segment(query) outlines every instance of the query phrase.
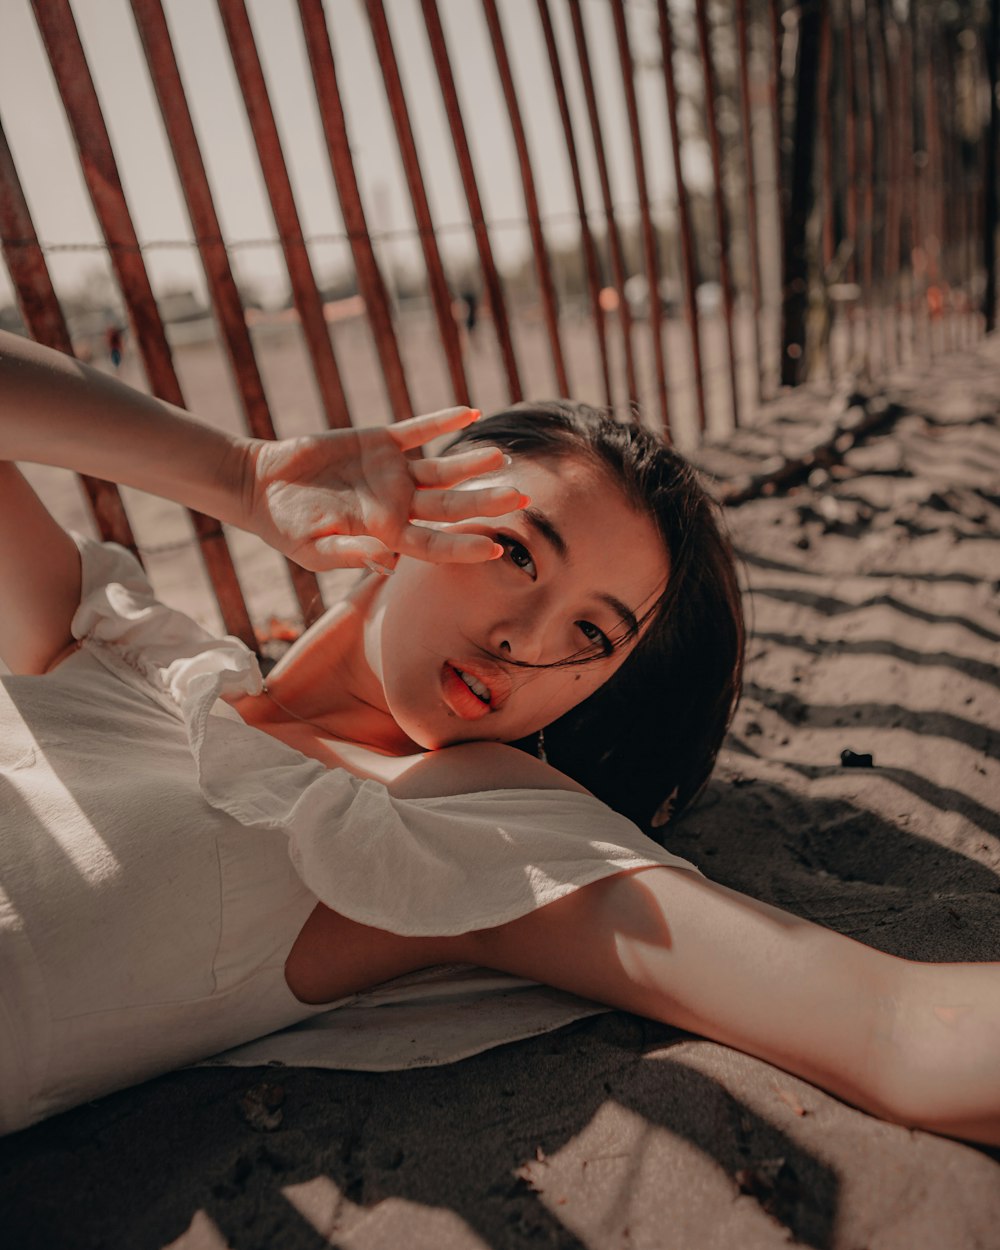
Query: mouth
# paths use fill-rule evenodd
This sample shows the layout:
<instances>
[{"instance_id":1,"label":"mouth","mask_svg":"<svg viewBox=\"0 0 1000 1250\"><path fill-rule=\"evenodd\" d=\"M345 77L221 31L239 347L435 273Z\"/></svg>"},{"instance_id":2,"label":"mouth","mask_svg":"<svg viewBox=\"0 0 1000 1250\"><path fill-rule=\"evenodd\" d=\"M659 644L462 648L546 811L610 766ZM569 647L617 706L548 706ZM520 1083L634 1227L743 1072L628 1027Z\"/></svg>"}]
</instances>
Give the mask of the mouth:
<instances>
[{"instance_id":1,"label":"mouth","mask_svg":"<svg viewBox=\"0 0 1000 1250\"><path fill-rule=\"evenodd\" d=\"M458 663L446 662L442 667L441 684L445 702L452 712L462 719L475 720L493 711L497 711L507 697L509 681L499 670L492 672L477 664L474 669Z\"/></svg>"}]
</instances>

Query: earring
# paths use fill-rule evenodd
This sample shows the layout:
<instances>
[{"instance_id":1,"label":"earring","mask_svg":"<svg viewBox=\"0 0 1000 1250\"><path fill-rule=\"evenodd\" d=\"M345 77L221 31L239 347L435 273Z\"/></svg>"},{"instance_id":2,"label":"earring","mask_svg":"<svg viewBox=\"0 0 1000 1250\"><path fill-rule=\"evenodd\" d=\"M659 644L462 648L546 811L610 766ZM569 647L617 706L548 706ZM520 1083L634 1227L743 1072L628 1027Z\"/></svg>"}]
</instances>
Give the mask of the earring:
<instances>
[{"instance_id":1,"label":"earring","mask_svg":"<svg viewBox=\"0 0 1000 1250\"><path fill-rule=\"evenodd\" d=\"M679 786L675 786L673 790L661 804L651 820L651 826L654 828L661 828L669 823L672 817L674 808L679 791Z\"/></svg>"},{"instance_id":2,"label":"earring","mask_svg":"<svg viewBox=\"0 0 1000 1250\"><path fill-rule=\"evenodd\" d=\"M544 727L537 732L536 753L537 758L544 762L547 762L547 756L545 748Z\"/></svg>"}]
</instances>

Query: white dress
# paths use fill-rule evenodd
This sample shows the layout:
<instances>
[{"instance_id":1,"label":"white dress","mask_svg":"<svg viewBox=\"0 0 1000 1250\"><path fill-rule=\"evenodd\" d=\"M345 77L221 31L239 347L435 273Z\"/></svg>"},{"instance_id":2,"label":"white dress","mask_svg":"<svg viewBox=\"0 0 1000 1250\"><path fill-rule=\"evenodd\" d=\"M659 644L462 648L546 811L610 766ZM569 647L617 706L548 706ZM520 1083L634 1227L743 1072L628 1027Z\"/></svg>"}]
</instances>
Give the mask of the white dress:
<instances>
[{"instance_id":1,"label":"white dress","mask_svg":"<svg viewBox=\"0 0 1000 1250\"><path fill-rule=\"evenodd\" d=\"M318 898L351 919L405 935L452 935L509 921L610 873L656 863L689 868L599 801L577 792L510 790L428 799L395 800L382 784L330 769L243 722L225 700L262 689L253 653L233 637L214 638L188 617L157 602L137 561L120 547L80 539L84 592L72 628L82 646L47 677L6 676L0 682L0 1132L9 1132L73 1105L238 1045L330 1008L301 1004L285 985L283 962Z\"/></svg>"}]
</instances>

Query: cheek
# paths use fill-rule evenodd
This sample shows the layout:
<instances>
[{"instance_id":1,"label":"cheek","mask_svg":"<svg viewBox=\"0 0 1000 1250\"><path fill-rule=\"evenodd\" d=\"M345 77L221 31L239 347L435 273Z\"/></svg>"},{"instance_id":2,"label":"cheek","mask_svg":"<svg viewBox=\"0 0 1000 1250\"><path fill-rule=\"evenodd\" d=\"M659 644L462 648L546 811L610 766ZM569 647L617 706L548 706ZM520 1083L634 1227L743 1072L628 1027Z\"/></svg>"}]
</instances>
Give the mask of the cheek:
<instances>
[{"instance_id":1,"label":"cheek","mask_svg":"<svg viewBox=\"0 0 1000 1250\"><path fill-rule=\"evenodd\" d=\"M579 668L566 670L566 681L562 691L567 710L581 703L604 686L615 677L625 663L631 651L631 647L625 654L618 652L606 661L597 661Z\"/></svg>"},{"instance_id":2,"label":"cheek","mask_svg":"<svg viewBox=\"0 0 1000 1250\"><path fill-rule=\"evenodd\" d=\"M387 581L381 596L381 602L385 612L384 629L398 642L428 628L433 630L453 598L446 579L440 575L441 566L433 566L412 559L405 562L401 560L395 572Z\"/></svg>"},{"instance_id":3,"label":"cheek","mask_svg":"<svg viewBox=\"0 0 1000 1250\"><path fill-rule=\"evenodd\" d=\"M419 604L423 613L432 610L439 601L456 605L469 596L470 591L474 592L481 574L480 565L436 564L412 558L401 557L386 586L386 593L389 599L406 598L411 611L414 604Z\"/></svg>"},{"instance_id":4,"label":"cheek","mask_svg":"<svg viewBox=\"0 0 1000 1250\"><path fill-rule=\"evenodd\" d=\"M604 684L610 674L606 666L596 664L575 669L561 669L551 670L539 681L533 703L533 711L545 711L554 716L563 714L584 701Z\"/></svg>"}]
</instances>

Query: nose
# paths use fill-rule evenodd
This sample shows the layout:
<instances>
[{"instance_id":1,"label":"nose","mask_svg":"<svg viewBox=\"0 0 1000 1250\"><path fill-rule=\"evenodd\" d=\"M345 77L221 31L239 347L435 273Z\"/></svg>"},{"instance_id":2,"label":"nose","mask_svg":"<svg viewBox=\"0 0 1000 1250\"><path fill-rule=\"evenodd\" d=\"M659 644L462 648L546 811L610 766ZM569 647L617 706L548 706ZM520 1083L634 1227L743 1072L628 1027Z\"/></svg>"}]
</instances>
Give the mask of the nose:
<instances>
[{"instance_id":1,"label":"nose","mask_svg":"<svg viewBox=\"0 0 1000 1250\"><path fill-rule=\"evenodd\" d=\"M547 619L543 611L526 609L515 614L508 614L492 628L490 640L490 647L496 654L520 663L532 664L547 663L565 656L557 653L558 645L554 637L553 623Z\"/></svg>"}]
</instances>

